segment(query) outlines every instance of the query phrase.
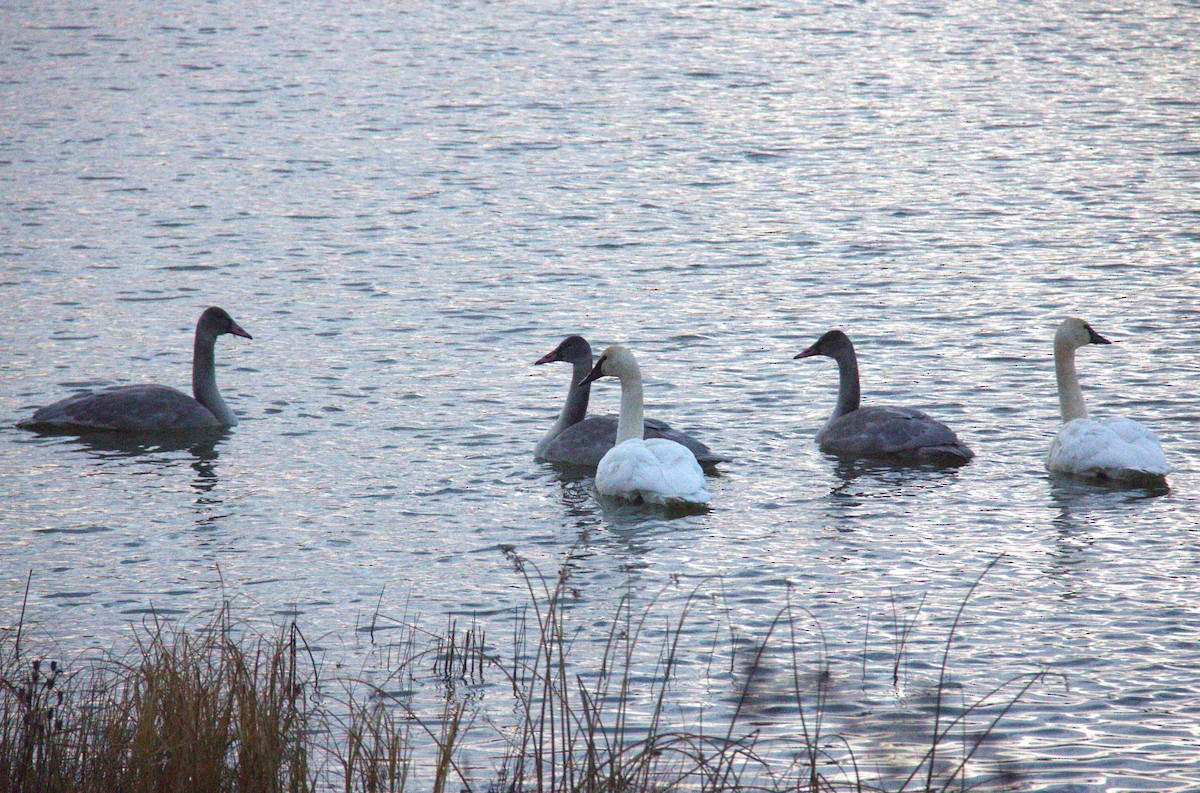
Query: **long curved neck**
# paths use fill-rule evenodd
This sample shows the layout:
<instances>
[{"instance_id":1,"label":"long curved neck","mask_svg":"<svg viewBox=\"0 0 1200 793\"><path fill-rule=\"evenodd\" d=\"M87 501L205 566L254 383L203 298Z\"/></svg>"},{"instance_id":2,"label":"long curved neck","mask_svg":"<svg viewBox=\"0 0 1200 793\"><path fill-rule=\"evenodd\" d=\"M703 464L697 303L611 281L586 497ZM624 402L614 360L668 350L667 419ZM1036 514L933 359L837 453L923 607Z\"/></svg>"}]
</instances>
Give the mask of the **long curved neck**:
<instances>
[{"instance_id":1,"label":"long curved neck","mask_svg":"<svg viewBox=\"0 0 1200 793\"><path fill-rule=\"evenodd\" d=\"M860 408L861 398L858 367L855 352L851 348L845 351L841 351L835 358L839 368L839 388L837 404L831 418L835 419Z\"/></svg>"},{"instance_id":2,"label":"long curved neck","mask_svg":"<svg viewBox=\"0 0 1200 793\"><path fill-rule=\"evenodd\" d=\"M617 445L631 439L642 439L644 435L643 385L640 372L635 368L621 375L621 401L616 440Z\"/></svg>"},{"instance_id":3,"label":"long curved neck","mask_svg":"<svg viewBox=\"0 0 1200 793\"><path fill-rule=\"evenodd\" d=\"M573 362L573 368L571 380L562 412L558 423L564 428L582 421L586 415L590 397L590 384L578 385L589 373L592 366L591 362L580 359Z\"/></svg>"},{"instance_id":4,"label":"long curved neck","mask_svg":"<svg viewBox=\"0 0 1200 793\"><path fill-rule=\"evenodd\" d=\"M215 336L197 329L194 345L192 385L194 398L216 416L221 423L232 427L238 423L237 418L221 397L217 386L215 374Z\"/></svg>"},{"instance_id":5,"label":"long curved neck","mask_svg":"<svg viewBox=\"0 0 1200 793\"><path fill-rule=\"evenodd\" d=\"M1055 344L1055 366L1060 406L1061 419L1064 424L1078 418L1087 418L1087 412L1082 391L1077 376L1075 364L1075 348L1068 345Z\"/></svg>"},{"instance_id":6,"label":"long curved neck","mask_svg":"<svg viewBox=\"0 0 1200 793\"><path fill-rule=\"evenodd\" d=\"M588 362L581 359L574 362L571 380L562 412L554 424L542 438L535 447L535 456L541 456L555 438L564 430L573 425L582 421L586 416L590 395L590 384L578 385L590 372L591 366Z\"/></svg>"}]
</instances>

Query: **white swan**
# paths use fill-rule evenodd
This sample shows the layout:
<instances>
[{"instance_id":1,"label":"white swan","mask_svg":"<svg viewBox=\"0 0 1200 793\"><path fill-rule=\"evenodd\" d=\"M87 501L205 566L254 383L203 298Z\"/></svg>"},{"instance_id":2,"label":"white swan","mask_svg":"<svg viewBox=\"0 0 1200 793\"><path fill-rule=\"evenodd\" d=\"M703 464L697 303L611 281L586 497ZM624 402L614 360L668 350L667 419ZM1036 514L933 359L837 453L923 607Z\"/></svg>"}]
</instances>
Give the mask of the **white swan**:
<instances>
[{"instance_id":1,"label":"white swan","mask_svg":"<svg viewBox=\"0 0 1200 793\"><path fill-rule=\"evenodd\" d=\"M799 359L822 355L833 358L839 365L839 391L837 404L830 419L818 433L817 440L822 450L844 457L880 457L906 459L950 465L961 465L971 460L974 454L950 428L921 411L905 407L883 406L860 407L861 401L858 367L853 345L848 336L840 330L830 330L815 343L794 357Z\"/></svg>"},{"instance_id":2,"label":"white swan","mask_svg":"<svg viewBox=\"0 0 1200 793\"><path fill-rule=\"evenodd\" d=\"M580 383L587 384L605 376L616 376L621 382L621 402L615 446L605 454L599 463L596 476L597 491L601 494L668 505L681 503L704 504L712 497L704 488L704 474L694 454L682 444L660 438L643 439L643 385L639 367L632 353L620 345L613 345L605 349L591 371Z\"/></svg>"},{"instance_id":3,"label":"white swan","mask_svg":"<svg viewBox=\"0 0 1200 793\"><path fill-rule=\"evenodd\" d=\"M614 446L619 418L612 415L587 415L591 384L582 382L593 368L593 354L589 343L581 336L573 335L566 338L553 350L534 363L567 362L572 364L572 378L563 409L558 419L535 447L535 458L553 463L595 468L606 452ZM644 438L663 438L674 441L689 448L703 467L710 467L730 459L714 453L707 445L659 420L646 418L644 424Z\"/></svg>"},{"instance_id":4,"label":"white swan","mask_svg":"<svg viewBox=\"0 0 1200 793\"><path fill-rule=\"evenodd\" d=\"M1121 481L1162 480L1171 470L1158 439L1146 427L1130 419L1116 418L1101 422L1089 419L1075 368L1075 349L1090 344L1108 344L1112 343L1098 334L1083 320L1074 317L1064 320L1058 327L1054 341L1055 368L1063 425L1052 442L1046 464L1049 471Z\"/></svg>"},{"instance_id":5,"label":"white swan","mask_svg":"<svg viewBox=\"0 0 1200 793\"><path fill-rule=\"evenodd\" d=\"M83 432L100 431L137 432L145 433L237 425L237 418L221 397L216 384L214 350L217 337L226 333L250 339L251 335L243 329L221 308L211 306L202 313L195 330L193 360L193 398L175 389L160 385L134 385L75 395L37 410L32 418L18 423L21 428L43 431Z\"/></svg>"}]
</instances>

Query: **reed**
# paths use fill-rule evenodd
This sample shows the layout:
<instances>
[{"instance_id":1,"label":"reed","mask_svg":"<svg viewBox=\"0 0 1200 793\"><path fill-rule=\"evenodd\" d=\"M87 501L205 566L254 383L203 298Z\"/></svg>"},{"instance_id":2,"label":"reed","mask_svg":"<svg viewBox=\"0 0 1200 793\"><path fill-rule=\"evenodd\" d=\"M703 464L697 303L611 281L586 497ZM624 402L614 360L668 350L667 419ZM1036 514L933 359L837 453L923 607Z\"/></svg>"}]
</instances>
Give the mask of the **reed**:
<instances>
[{"instance_id":1,"label":"reed","mask_svg":"<svg viewBox=\"0 0 1200 793\"><path fill-rule=\"evenodd\" d=\"M134 648L120 658L82 664L76 672L31 653L23 619L0 635L0 793L211 791L245 793L468 791L499 793L646 793L662 791L941 791L980 785L973 767L1003 716L1045 675L1015 677L975 702L952 707L947 701L950 651L963 609L955 615L942 659L925 750L886 782L867 776L849 738L831 732L826 720L832 679L814 618L788 598L766 633L747 649L729 631L729 652L718 652L718 629L711 656L728 658L729 670L719 670L730 696L718 715L674 698L681 648L702 598L695 593L667 609L657 595L640 604L631 592L620 599L600 641L572 623L570 564L549 577L514 552L507 552L528 593L527 604L512 621L512 635L502 648L490 642L483 625L452 622L429 634L405 619L375 673L326 680L295 623L259 635L238 623L225 603L204 623L188 626L150 619L135 632ZM789 693L791 737L764 739L756 697L781 680ZM903 652L912 625L898 633L897 653ZM486 762L479 762L480 746L497 747ZM372 643L381 616L371 620ZM776 721L781 697L773 696Z\"/></svg>"},{"instance_id":2,"label":"reed","mask_svg":"<svg viewBox=\"0 0 1200 793\"><path fill-rule=\"evenodd\" d=\"M58 663L28 658L17 637L0 652L0 789L7 791L145 792L184 790L271 793L311 790L309 723L313 715L305 700L312 669L298 629L292 624L275 635L246 639L235 636L227 604L207 623L195 629L171 629L154 619L135 635L135 648L124 659L101 662L69 676Z\"/></svg>"}]
</instances>

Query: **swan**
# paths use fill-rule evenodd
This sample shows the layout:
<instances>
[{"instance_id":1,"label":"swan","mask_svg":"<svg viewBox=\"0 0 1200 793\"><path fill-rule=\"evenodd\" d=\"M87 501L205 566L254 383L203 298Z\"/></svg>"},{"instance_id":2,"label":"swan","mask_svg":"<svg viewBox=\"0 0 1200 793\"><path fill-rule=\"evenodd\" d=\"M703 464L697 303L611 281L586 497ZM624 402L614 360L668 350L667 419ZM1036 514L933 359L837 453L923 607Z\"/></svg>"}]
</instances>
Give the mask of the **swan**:
<instances>
[{"instance_id":1,"label":"swan","mask_svg":"<svg viewBox=\"0 0 1200 793\"><path fill-rule=\"evenodd\" d=\"M888 457L959 466L971 460L974 453L961 442L950 428L921 411L905 407L885 406L861 407L859 376L854 346L848 336L840 330L831 330L824 334L812 345L796 355L794 360L823 355L837 360L840 375L838 401L830 419L818 433L816 438L822 450L844 457Z\"/></svg>"},{"instance_id":2,"label":"swan","mask_svg":"<svg viewBox=\"0 0 1200 793\"><path fill-rule=\"evenodd\" d=\"M214 367L214 348L217 337L227 333L248 339L253 338L221 308L211 307L203 312L196 325L193 358L193 398L175 389L160 385L133 385L74 395L37 410L32 418L18 423L21 428L45 431L86 432L99 431L138 432L144 433L237 425L237 418L218 393Z\"/></svg>"},{"instance_id":3,"label":"swan","mask_svg":"<svg viewBox=\"0 0 1200 793\"><path fill-rule=\"evenodd\" d=\"M536 361L535 365L561 361L570 363L573 368L571 381L563 409L558 419L535 447L535 458L553 463L589 467L596 467L606 452L613 447L617 433L618 418L612 415L586 416L590 393L590 383L582 383L593 367L593 354L590 344L580 335L567 336L554 350ZM664 438L688 447L703 467L711 467L721 462L727 462L729 458L714 453L707 445L685 433L675 430L663 421L647 418L644 422L644 438Z\"/></svg>"},{"instance_id":4,"label":"swan","mask_svg":"<svg viewBox=\"0 0 1200 793\"><path fill-rule=\"evenodd\" d=\"M1048 471L1098 478L1127 481L1163 479L1171 470L1158 439L1144 426L1130 419L1116 418L1101 422L1088 418L1083 396L1075 369L1075 350L1089 344L1111 344L1082 319L1072 317L1064 320L1057 329L1054 341L1055 370L1063 425L1052 442L1046 464Z\"/></svg>"},{"instance_id":5,"label":"swan","mask_svg":"<svg viewBox=\"0 0 1200 793\"><path fill-rule=\"evenodd\" d=\"M605 376L616 376L621 382L621 401L615 445L605 453L598 465L595 482L599 494L668 505L675 504L704 504L712 497L704 488L704 473L692 451L677 442L662 438L643 439L643 387L641 374L636 359L630 351L618 344L605 349L590 372L579 384L585 385Z\"/></svg>"}]
</instances>

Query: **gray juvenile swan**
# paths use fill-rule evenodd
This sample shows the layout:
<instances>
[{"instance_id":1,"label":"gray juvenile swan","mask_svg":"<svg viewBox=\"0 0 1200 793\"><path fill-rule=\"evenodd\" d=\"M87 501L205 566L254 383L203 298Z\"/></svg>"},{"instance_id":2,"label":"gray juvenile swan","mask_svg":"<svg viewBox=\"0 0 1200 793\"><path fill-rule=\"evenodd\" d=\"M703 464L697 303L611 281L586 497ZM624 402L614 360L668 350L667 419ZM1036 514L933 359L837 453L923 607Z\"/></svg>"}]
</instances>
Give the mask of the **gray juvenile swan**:
<instances>
[{"instance_id":1,"label":"gray juvenile swan","mask_svg":"<svg viewBox=\"0 0 1200 793\"><path fill-rule=\"evenodd\" d=\"M566 338L552 351L537 361L535 365L559 361L573 364L572 375L564 406L559 418L535 447L535 458L554 463L596 468L606 452L615 445L619 417L608 415L586 416L591 387L590 382L583 382L592 370L593 356L590 344L581 336L573 335ZM682 432L673 429L664 422L648 418L644 422L644 437L671 440L690 449L702 466L711 467L730 458L716 454L705 444Z\"/></svg>"},{"instance_id":2,"label":"gray juvenile swan","mask_svg":"<svg viewBox=\"0 0 1200 793\"><path fill-rule=\"evenodd\" d=\"M837 406L829 420L816 436L822 450L844 457L879 457L907 459L959 466L969 461L974 455L947 426L918 410L903 407L885 406L860 407L861 400L858 368L854 348L848 336L840 330L831 330L823 335L818 341L794 357L799 359L822 355L833 358L838 363L840 376Z\"/></svg>"},{"instance_id":3,"label":"gray juvenile swan","mask_svg":"<svg viewBox=\"0 0 1200 793\"><path fill-rule=\"evenodd\" d=\"M196 325L193 358L193 398L175 389L160 385L134 385L78 394L37 410L32 418L18 423L21 428L43 431L84 432L105 431L150 433L237 425L237 418L220 396L215 377L214 350L217 337L226 333L249 339L253 338L221 308L211 307L203 312Z\"/></svg>"}]
</instances>

